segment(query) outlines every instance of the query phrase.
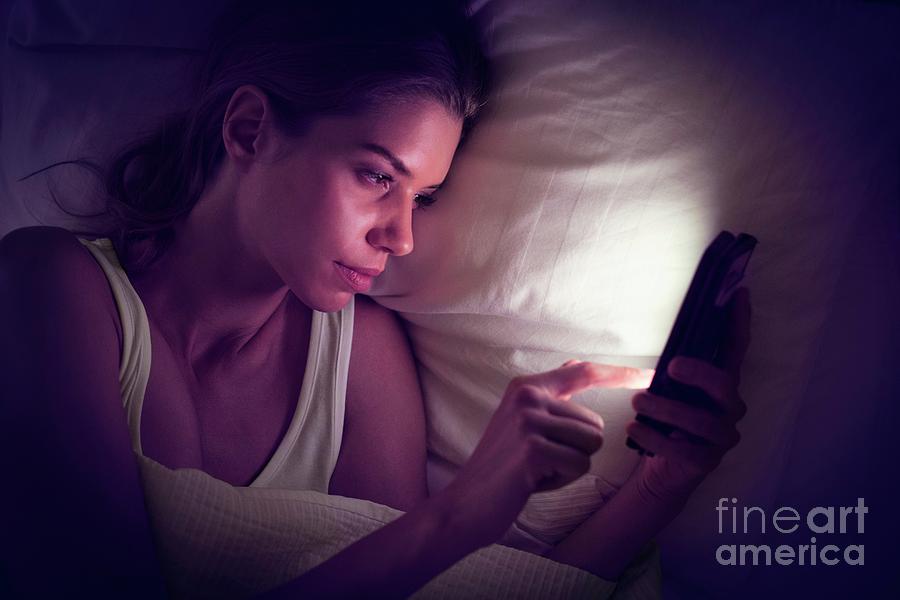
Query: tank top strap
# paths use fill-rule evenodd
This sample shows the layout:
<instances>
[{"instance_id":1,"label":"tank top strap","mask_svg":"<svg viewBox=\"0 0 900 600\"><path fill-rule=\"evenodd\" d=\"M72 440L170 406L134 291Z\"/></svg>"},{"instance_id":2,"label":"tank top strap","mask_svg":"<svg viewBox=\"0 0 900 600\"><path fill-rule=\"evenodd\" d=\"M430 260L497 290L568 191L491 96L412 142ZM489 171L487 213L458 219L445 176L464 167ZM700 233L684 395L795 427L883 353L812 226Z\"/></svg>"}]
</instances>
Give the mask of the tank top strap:
<instances>
[{"instance_id":1,"label":"tank top strap","mask_svg":"<svg viewBox=\"0 0 900 600\"><path fill-rule=\"evenodd\" d=\"M93 254L106 276L115 300L122 330L122 343L119 372L120 391L131 437L133 451L143 456L140 438L140 430L142 406L150 371L151 353L151 339L148 319L144 307L119 261L111 241L107 237L94 240L77 239Z\"/></svg>"},{"instance_id":2,"label":"tank top strap","mask_svg":"<svg viewBox=\"0 0 900 600\"><path fill-rule=\"evenodd\" d=\"M310 332L310 341L304 378L296 410L284 438L269 462L252 483L252 487L313 490L327 493L330 479L336 465L342 441L348 373L352 339L355 303L352 299L341 311L329 313L314 311Z\"/></svg>"}]
</instances>

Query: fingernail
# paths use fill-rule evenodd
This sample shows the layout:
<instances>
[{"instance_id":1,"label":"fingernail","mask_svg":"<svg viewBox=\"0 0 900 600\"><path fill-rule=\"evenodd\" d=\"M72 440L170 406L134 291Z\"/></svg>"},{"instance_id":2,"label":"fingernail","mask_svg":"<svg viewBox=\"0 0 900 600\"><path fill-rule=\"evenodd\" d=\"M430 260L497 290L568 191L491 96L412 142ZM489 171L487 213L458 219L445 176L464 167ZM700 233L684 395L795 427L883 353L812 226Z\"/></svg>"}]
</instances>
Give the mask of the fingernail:
<instances>
[{"instance_id":1,"label":"fingernail","mask_svg":"<svg viewBox=\"0 0 900 600\"><path fill-rule=\"evenodd\" d=\"M635 369L635 374L633 378L633 385L629 387L634 387L638 389L645 389L649 387L655 374L655 369Z\"/></svg>"}]
</instances>

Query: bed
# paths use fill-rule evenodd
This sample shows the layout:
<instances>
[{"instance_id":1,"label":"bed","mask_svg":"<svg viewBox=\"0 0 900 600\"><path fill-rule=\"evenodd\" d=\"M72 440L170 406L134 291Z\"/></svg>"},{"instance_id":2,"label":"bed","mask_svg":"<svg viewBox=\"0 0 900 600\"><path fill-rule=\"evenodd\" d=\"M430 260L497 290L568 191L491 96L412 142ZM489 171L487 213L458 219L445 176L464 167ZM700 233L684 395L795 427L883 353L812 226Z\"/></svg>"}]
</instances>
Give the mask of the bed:
<instances>
[{"instance_id":1,"label":"bed","mask_svg":"<svg viewBox=\"0 0 900 600\"><path fill-rule=\"evenodd\" d=\"M719 497L736 497L747 506L829 505L866 495L873 507L866 542L873 548L887 548L897 524L886 515L892 485L878 475L888 464L887 424L898 414L890 402L890 364L898 349L898 198L900 62L895 44L900 8L874 3L784 6L778 3L665 3L474 0L472 8L499 76L487 116L458 156L437 203L414 219L415 253L391 260L370 295L401 315L414 348L427 407L430 489L443 488L471 452L510 377L554 368L569 358L654 367L700 254L719 230L748 231L760 240L747 277L754 307L753 340L744 368L741 391L751 409L741 426L742 439L660 537L665 595L670 598L749 597L775 585L827 592L874 590L888 581L887 575L721 567L713 557L721 543L764 543L765 534L730 535L717 531L714 508ZM75 210L96 210L94 182L71 166L21 182L17 179L58 160L104 155L186 101L184 81L217 3L212 1L143 3L51 1L2 4L7 25L0 74L0 235L25 225L76 223L53 208L48 185ZM510 542L539 553L562 538L617 491L639 458L625 446L624 426L633 418L628 391L605 390L583 393L574 399L598 411L606 422L606 440L587 475L564 489L533 496L510 533Z\"/></svg>"}]
</instances>

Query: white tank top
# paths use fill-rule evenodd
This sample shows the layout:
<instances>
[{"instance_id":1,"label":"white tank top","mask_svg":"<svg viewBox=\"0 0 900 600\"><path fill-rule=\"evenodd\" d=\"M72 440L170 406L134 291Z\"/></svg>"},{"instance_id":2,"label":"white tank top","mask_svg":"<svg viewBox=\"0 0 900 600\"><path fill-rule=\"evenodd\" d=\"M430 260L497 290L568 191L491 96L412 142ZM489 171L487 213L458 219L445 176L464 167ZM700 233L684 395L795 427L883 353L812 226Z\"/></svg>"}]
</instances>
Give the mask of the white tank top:
<instances>
[{"instance_id":1,"label":"white tank top","mask_svg":"<svg viewBox=\"0 0 900 600\"><path fill-rule=\"evenodd\" d=\"M327 494L330 479L337 461L342 439L346 391L353 327L354 301L350 301L340 312L328 313L313 310L307 359L300 395L288 430L270 460L249 486L254 487L319 491ZM151 342L148 318L143 305L120 263L110 239L104 237L92 241L79 238L83 245L93 254L108 279L117 307L122 329L122 349L119 374L120 390L135 453L142 457L140 427L143 401L151 366Z\"/></svg>"}]
</instances>

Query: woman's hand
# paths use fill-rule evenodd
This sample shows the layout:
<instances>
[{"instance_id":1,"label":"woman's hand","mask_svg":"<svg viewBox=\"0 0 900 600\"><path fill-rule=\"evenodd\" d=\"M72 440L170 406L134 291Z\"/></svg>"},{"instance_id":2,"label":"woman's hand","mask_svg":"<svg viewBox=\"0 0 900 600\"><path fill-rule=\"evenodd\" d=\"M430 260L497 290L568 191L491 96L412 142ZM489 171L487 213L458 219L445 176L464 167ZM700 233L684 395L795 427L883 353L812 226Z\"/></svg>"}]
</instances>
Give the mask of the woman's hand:
<instances>
[{"instance_id":1,"label":"woman's hand","mask_svg":"<svg viewBox=\"0 0 900 600\"><path fill-rule=\"evenodd\" d=\"M634 421L627 428L627 433L645 449L654 453L654 457L644 456L637 472L639 488L644 493L657 498L686 498L706 476L718 466L724 455L741 440L735 424L745 415L747 409L737 390L740 373L740 366L749 343L750 302L746 288L740 288L733 296L729 310L729 330L719 366L688 357L678 357L670 361L668 371L672 378L682 383L700 388L715 402L718 412L696 407L683 402L643 392L636 394L633 399L634 410L677 428L667 436L642 423Z\"/></svg>"},{"instance_id":2,"label":"woman's hand","mask_svg":"<svg viewBox=\"0 0 900 600\"><path fill-rule=\"evenodd\" d=\"M506 531L532 493L559 488L582 476L590 467L590 456L602 446L603 421L595 412L569 401L572 394L594 387L647 387L650 372L646 370L603 365L572 360L551 371L514 378L508 386L499 405L475 450L458 475L442 493L451 503L454 521L476 533L481 545L493 543Z\"/></svg>"}]
</instances>

